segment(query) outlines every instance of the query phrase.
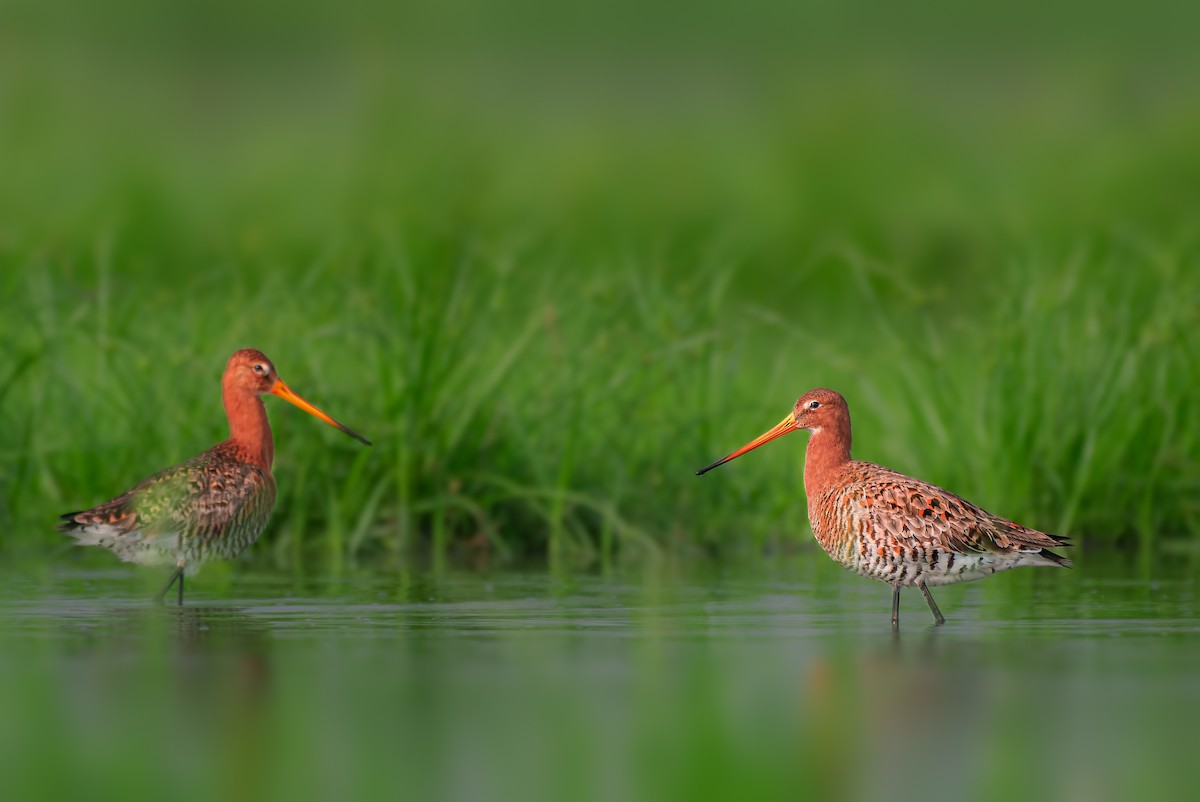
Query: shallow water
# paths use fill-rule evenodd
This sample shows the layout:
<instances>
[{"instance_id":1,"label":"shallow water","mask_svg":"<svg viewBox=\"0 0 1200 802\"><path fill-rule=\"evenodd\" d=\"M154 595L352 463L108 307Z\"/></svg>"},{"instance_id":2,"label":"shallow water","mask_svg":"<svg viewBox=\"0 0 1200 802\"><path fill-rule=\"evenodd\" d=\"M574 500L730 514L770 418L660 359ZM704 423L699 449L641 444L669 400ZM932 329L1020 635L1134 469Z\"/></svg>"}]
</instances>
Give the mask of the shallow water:
<instances>
[{"instance_id":1,"label":"shallow water","mask_svg":"<svg viewBox=\"0 0 1200 802\"><path fill-rule=\"evenodd\" d=\"M159 607L145 601L157 577L122 567L98 571L6 572L0 597L0 770L6 786L60 798L237 799L379 798L506 800L833 798L996 799L1042 797L1088 800L1170 797L1197 787L1200 698L1200 624L1194 573L1151 566L1135 577L1122 558L1080 560L1076 571L1027 570L934 592L949 622L936 630L919 592L904 593L901 635L890 633L890 589L844 573L817 554L733 567L663 565L606 575L451 571L304 581L233 571L224 586L191 580L185 608Z\"/></svg>"}]
</instances>

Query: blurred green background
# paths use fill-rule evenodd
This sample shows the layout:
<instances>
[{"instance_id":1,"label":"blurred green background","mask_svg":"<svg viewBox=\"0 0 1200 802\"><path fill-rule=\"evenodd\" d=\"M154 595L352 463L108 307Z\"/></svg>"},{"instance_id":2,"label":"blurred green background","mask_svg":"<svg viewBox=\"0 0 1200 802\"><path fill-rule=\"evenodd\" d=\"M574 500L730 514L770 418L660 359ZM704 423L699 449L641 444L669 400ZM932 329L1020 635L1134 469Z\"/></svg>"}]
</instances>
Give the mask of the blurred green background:
<instances>
[{"instance_id":1,"label":"blurred green background","mask_svg":"<svg viewBox=\"0 0 1200 802\"><path fill-rule=\"evenodd\" d=\"M540 557L586 565L668 552L726 555L809 543L801 480L802 437L790 438L701 481L692 472L774 424L803 390L824 384L844 392L854 414L857 455L940 483L996 512L1082 541L1152 550L1200 534L1200 419L1188 403L1200 378L1197 197L1200 175L1200 65L1193 39L1200 13L1184 4L934 4L437 2L16 2L0 6L0 548L21 553L60 553L54 515L93 504L225 437L217 380L229 352L249 345L268 352L293 388L376 441L369 450L273 403L280 498L274 521L249 559L321 570L404 564L415 556Z\"/></svg>"}]
</instances>

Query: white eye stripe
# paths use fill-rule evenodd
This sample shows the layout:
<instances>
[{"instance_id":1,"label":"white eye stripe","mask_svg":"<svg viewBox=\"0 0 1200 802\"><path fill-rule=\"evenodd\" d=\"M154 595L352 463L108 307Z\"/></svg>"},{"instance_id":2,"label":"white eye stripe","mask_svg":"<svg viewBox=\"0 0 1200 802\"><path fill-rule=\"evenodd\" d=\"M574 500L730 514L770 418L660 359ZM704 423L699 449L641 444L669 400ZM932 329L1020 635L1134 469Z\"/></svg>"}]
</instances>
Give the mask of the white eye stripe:
<instances>
[{"instance_id":1,"label":"white eye stripe","mask_svg":"<svg viewBox=\"0 0 1200 802\"><path fill-rule=\"evenodd\" d=\"M270 367L261 363L257 363L253 366L253 370L257 373L261 375L269 375L270 371Z\"/></svg>"}]
</instances>

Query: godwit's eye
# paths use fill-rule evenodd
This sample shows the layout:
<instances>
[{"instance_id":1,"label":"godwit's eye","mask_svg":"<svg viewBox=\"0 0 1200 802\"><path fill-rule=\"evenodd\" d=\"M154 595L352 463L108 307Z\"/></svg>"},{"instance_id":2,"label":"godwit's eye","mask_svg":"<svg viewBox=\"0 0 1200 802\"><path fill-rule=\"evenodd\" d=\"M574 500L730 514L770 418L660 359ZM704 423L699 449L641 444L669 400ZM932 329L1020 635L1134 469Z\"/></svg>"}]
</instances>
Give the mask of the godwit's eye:
<instances>
[{"instance_id":1,"label":"godwit's eye","mask_svg":"<svg viewBox=\"0 0 1200 802\"><path fill-rule=\"evenodd\" d=\"M254 372L260 375L265 375L269 372L266 366L260 363L255 363L253 367Z\"/></svg>"},{"instance_id":2,"label":"godwit's eye","mask_svg":"<svg viewBox=\"0 0 1200 802\"><path fill-rule=\"evenodd\" d=\"M820 407L820 401L813 400L808 404L808 408L814 410Z\"/></svg>"}]
</instances>

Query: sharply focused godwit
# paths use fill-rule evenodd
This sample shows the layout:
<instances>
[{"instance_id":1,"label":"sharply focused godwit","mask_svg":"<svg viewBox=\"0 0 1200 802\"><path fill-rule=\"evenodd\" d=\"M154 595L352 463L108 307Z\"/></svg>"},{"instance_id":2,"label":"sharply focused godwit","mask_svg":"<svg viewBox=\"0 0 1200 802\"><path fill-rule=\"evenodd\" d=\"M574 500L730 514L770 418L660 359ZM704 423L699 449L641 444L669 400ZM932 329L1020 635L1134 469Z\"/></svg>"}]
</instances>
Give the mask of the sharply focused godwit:
<instances>
[{"instance_id":1,"label":"sharply focused godwit","mask_svg":"<svg viewBox=\"0 0 1200 802\"><path fill-rule=\"evenodd\" d=\"M229 439L180 464L153 475L116 498L85 511L65 514L59 528L77 539L80 545L96 545L111 550L123 561L149 565L175 565L175 569L155 600L161 600L173 583L178 582L178 604L183 605L184 574L192 575L204 561L236 557L254 542L267 524L275 501L276 487L271 471L274 449L272 434L261 395L270 393L282 398L367 445L368 441L293 392L277 375L273 363L260 351L245 348L231 355L222 378L223 400L230 427Z\"/></svg>"},{"instance_id":2,"label":"sharply focused godwit","mask_svg":"<svg viewBox=\"0 0 1200 802\"><path fill-rule=\"evenodd\" d=\"M928 587L970 581L1018 566L1071 566L1069 560L1049 550L1070 545L1066 539L1034 530L992 514L939 487L871 463L850 459L851 425L847 402L837 391L815 388L799 398L790 414L782 422L743 447L697 472L702 474L791 431L809 429L804 478L810 524L817 541L834 560L855 573L893 585L892 626L898 629L900 588L920 587L938 626L946 622Z\"/></svg>"}]
</instances>

